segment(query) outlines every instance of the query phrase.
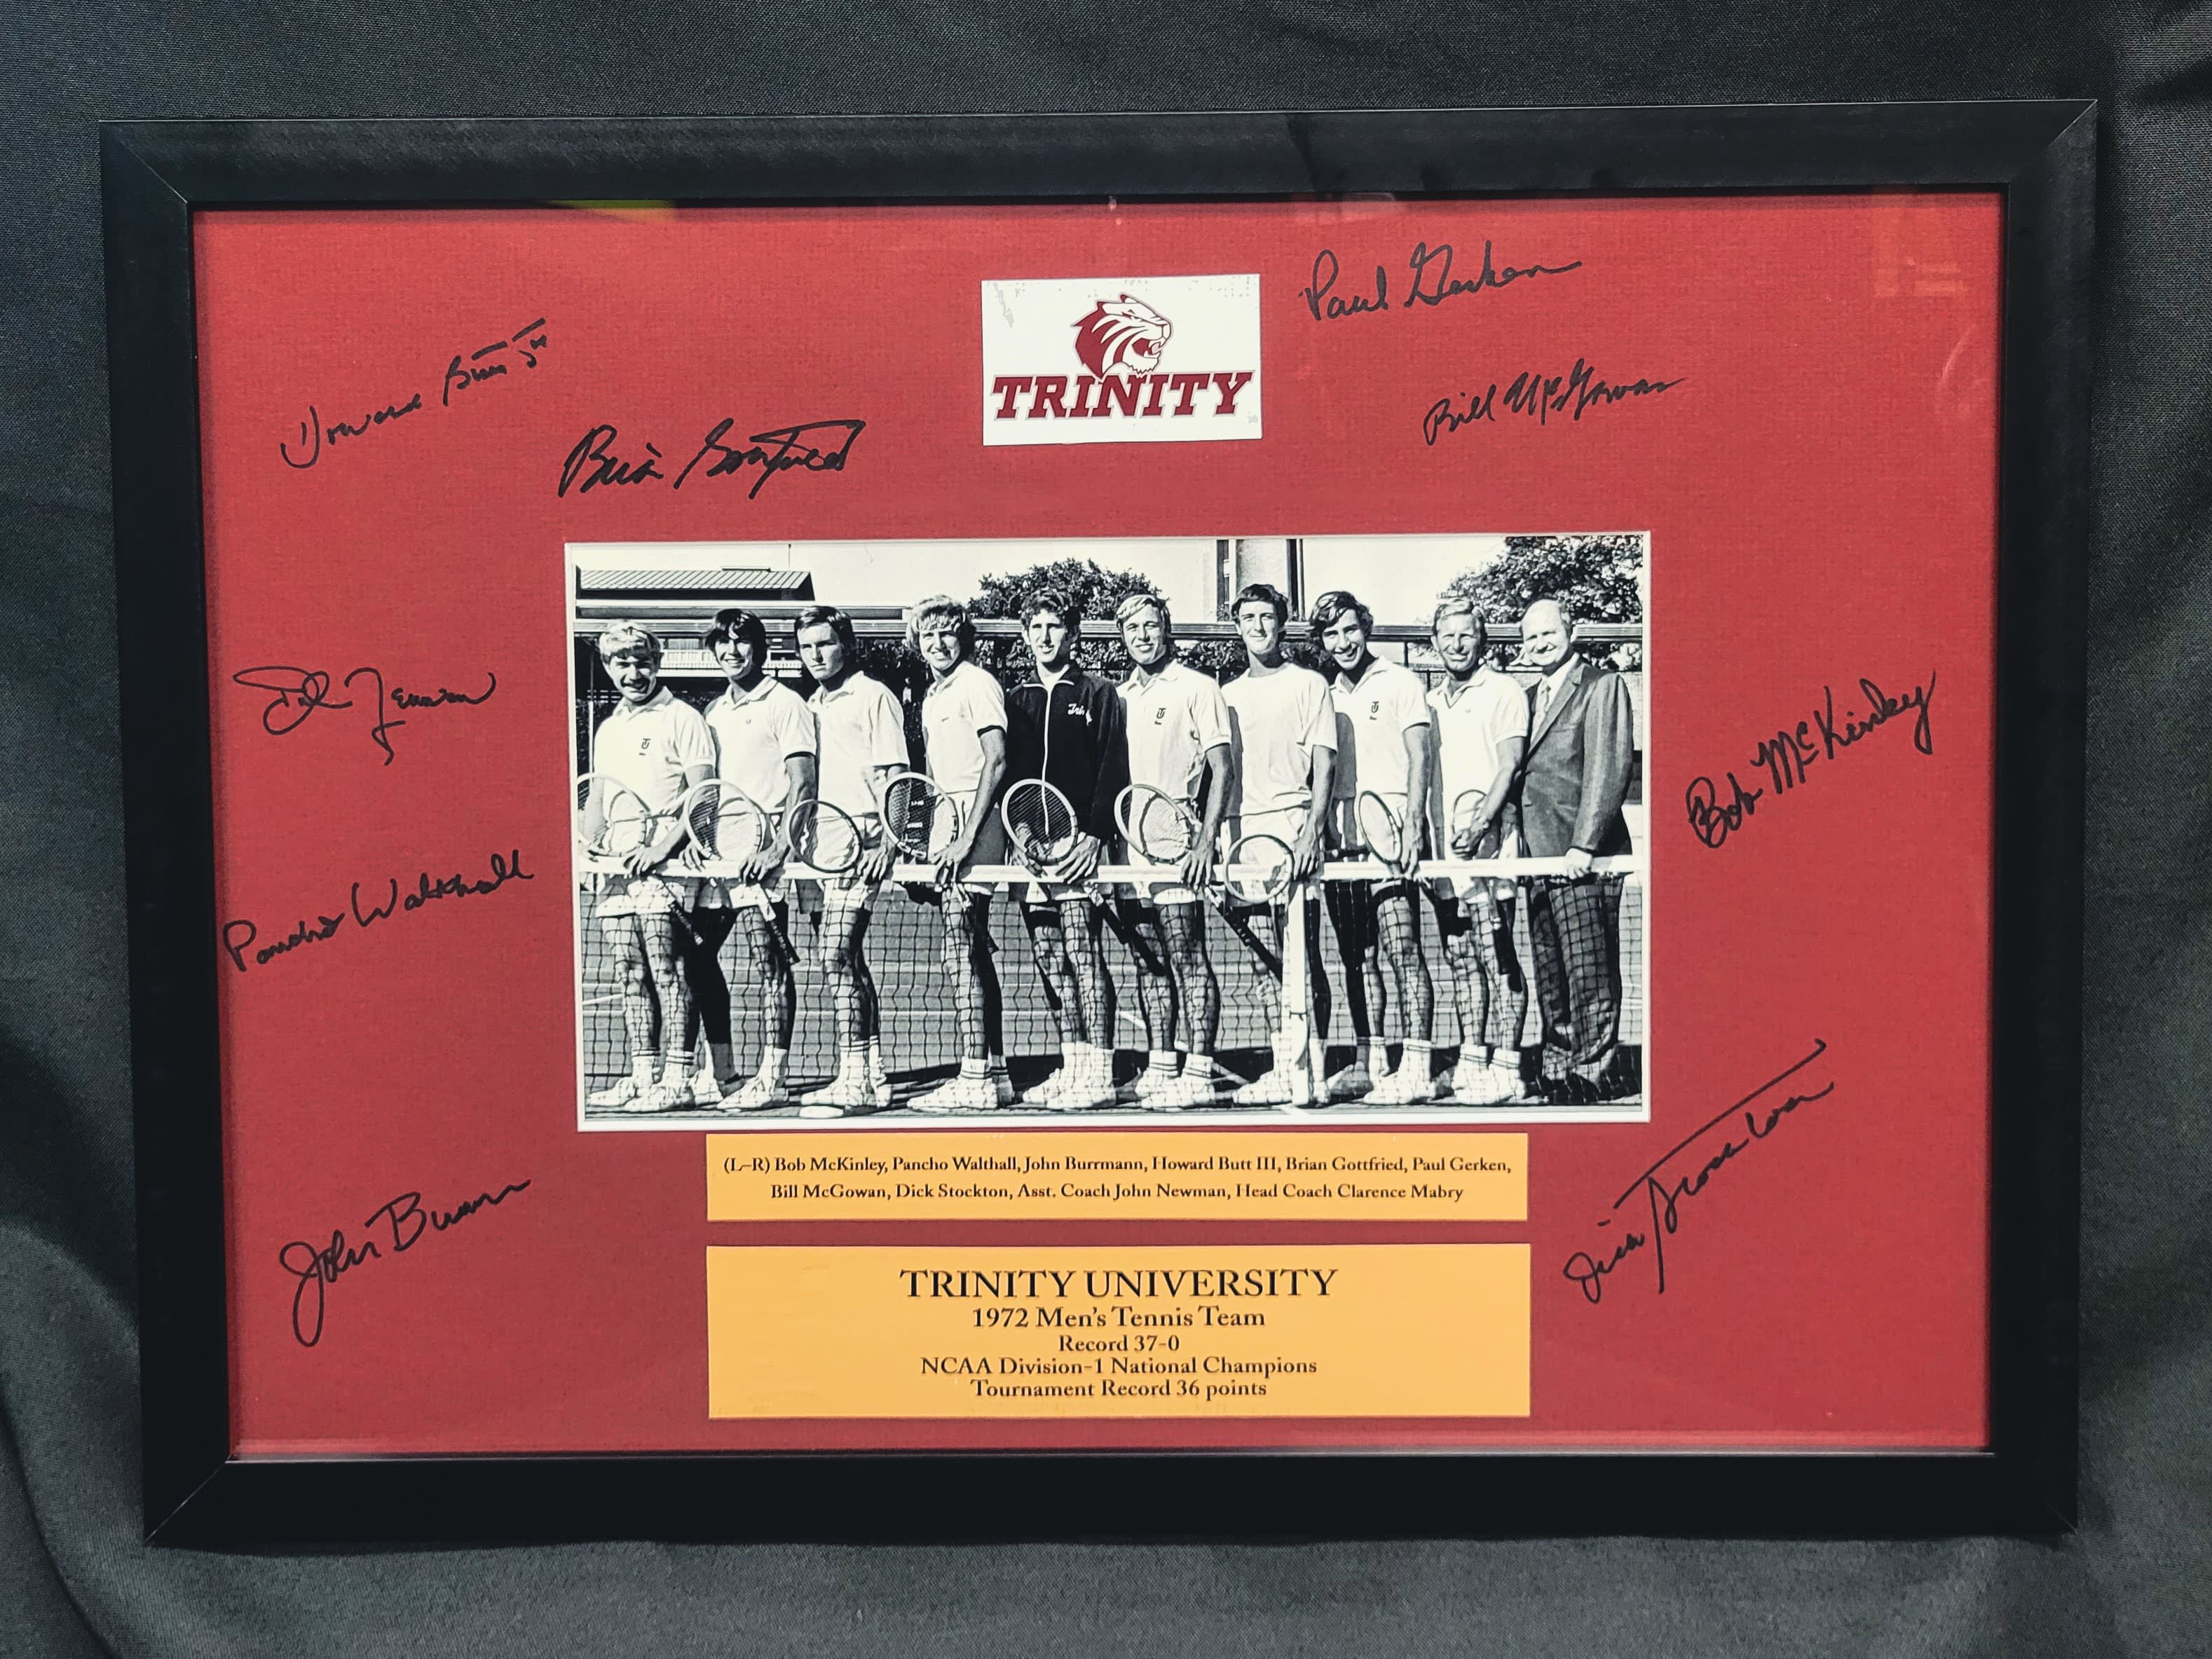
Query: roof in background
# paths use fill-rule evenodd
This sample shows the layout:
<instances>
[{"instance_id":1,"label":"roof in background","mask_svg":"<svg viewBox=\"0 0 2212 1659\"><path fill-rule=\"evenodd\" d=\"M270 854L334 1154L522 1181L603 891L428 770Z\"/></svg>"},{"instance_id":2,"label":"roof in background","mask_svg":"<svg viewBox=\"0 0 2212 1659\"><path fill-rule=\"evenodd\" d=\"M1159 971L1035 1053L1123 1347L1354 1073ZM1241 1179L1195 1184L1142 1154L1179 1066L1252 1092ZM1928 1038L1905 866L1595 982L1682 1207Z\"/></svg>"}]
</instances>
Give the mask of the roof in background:
<instances>
[{"instance_id":1,"label":"roof in background","mask_svg":"<svg viewBox=\"0 0 2212 1659\"><path fill-rule=\"evenodd\" d=\"M579 595L638 594L654 593L673 596L707 595L733 598L812 599L812 578L810 571L750 568L695 569L664 568L638 569L587 568L578 571Z\"/></svg>"}]
</instances>

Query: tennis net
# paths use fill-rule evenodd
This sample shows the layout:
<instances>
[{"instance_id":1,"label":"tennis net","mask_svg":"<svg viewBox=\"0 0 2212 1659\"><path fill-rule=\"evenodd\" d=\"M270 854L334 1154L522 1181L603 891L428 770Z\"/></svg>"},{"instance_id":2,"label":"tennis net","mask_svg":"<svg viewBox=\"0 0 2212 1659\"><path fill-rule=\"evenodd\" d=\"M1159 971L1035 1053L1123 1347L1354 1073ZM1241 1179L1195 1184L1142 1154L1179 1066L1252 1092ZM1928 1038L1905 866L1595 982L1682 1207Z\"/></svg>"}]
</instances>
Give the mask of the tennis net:
<instances>
[{"instance_id":1,"label":"tennis net","mask_svg":"<svg viewBox=\"0 0 2212 1659\"><path fill-rule=\"evenodd\" d=\"M901 866L877 896L865 947L879 998L882 1056L896 1090L890 1115L902 1115L905 1100L957 1069L962 1043L940 959L941 919L925 867ZM1060 1038L1021 915L1019 896L1035 878L1018 866L983 866L969 872L969 883L992 884L987 919L1002 990L1005 1048L1015 1085L1026 1085L1059 1062ZM1267 1069L1280 993L1273 967L1254 945L1272 944L1269 930L1232 920L1205 903L1207 951L1222 992L1217 1056L1226 1069L1253 1078ZM579 875L579 947L583 1094L603 1091L631 1069L617 954L597 915L605 879L586 871ZM819 963L819 882L790 875L783 886L799 1009L786 1073L793 1095L830 1080L839 1065L834 998ZM1601 878L1619 881L1621 1076L1638 1079L1646 1023L1645 893L1640 859L1601 860ZM1451 861L1421 866L1424 876L1491 873L1518 878L1523 902L1514 905L1513 943L1528 998L1521 1043L1532 1082L1541 1029L1528 893L1534 883L1555 879L1559 860L1509 860L1479 866ZM1433 1044L1442 1066L1460 1044L1459 1007L1432 881L1416 888L1415 926L1434 993ZM1147 1037L1130 945L1109 918L1100 936L1116 1005L1117 1078L1127 1085L1145 1061ZM732 1041L739 1074L751 1074L767 1030L758 980L741 937L733 933L719 957L731 990ZM1330 1068L1349 1059L1355 1039L1345 964L1328 903L1310 912L1321 931L1318 952L1328 984ZM1133 879L1167 880L1173 872L1110 865L1098 872L1108 893L1127 894ZM1373 883L1392 879L1373 862L1326 865L1325 879ZM1395 1049L1406 1037L1401 1003L1392 998L1377 1034ZM1634 1108L1640 1092L1632 1088L1606 1105ZM744 1115L744 1122L787 1115L788 1109Z\"/></svg>"}]
</instances>

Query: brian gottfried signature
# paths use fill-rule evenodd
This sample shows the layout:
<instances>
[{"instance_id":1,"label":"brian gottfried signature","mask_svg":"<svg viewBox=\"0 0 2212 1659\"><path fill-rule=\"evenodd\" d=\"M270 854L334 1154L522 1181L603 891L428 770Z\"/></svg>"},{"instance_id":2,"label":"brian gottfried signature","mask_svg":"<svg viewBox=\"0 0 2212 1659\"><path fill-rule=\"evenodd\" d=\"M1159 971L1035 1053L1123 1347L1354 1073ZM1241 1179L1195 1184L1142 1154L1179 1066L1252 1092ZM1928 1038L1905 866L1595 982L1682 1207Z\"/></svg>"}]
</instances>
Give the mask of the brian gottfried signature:
<instances>
[{"instance_id":1,"label":"brian gottfried signature","mask_svg":"<svg viewBox=\"0 0 2212 1659\"><path fill-rule=\"evenodd\" d=\"M621 436L617 426L605 423L594 426L568 451L561 468L556 495L586 495L598 489L665 482L677 490L695 476L708 479L759 468L746 499L756 498L769 478L785 471L842 471L866 422L857 418L831 419L765 430L733 441L728 436L738 422L726 416L710 430L693 457L672 477L660 465L666 458L654 443L644 442L642 457L633 448L626 457L617 447Z\"/></svg>"},{"instance_id":2,"label":"brian gottfried signature","mask_svg":"<svg viewBox=\"0 0 2212 1659\"><path fill-rule=\"evenodd\" d=\"M1812 1051L1698 1127L1640 1173L1612 1203L1615 1212L1639 1195L1646 1200L1648 1231L1638 1231L1624 1223L1618 1241L1606 1254L1578 1249L1567 1258L1560 1270L1592 1305L1602 1301L1607 1278L1631 1257L1648 1249L1653 1261L1657 1292L1667 1289L1666 1240L1679 1230L1681 1203L1705 1192L1711 1180L1742 1155L1763 1143L1802 1108L1830 1097L1835 1086L1832 1079L1813 1086L1811 1079L1793 1085L1795 1091L1776 1097L1778 1088L1816 1065L1826 1053L1826 1041L1816 1041ZM1595 1224L1601 1228L1612 1228L1617 1218L1609 1216ZM1735 1122L1740 1116L1742 1139L1734 1139Z\"/></svg>"}]
</instances>

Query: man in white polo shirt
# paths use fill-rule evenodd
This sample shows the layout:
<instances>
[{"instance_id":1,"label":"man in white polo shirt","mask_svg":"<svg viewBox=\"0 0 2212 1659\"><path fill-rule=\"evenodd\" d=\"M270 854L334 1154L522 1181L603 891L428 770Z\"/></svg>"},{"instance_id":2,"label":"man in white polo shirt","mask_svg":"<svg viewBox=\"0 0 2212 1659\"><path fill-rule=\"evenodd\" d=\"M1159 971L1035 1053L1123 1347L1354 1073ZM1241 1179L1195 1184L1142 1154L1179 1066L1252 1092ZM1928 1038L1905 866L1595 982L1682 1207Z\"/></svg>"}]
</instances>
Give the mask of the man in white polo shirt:
<instances>
[{"instance_id":1,"label":"man in white polo shirt","mask_svg":"<svg viewBox=\"0 0 2212 1659\"><path fill-rule=\"evenodd\" d=\"M1318 922L1310 881L1321 861L1338 737L1329 688L1320 675L1290 660L1286 653L1288 597L1270 585L1255 583L1239 592L1231 611L1247 653L1247 670L1222 688L1232 728L1234 836L1271 835L1290 846L1295 883L1285 902L1306 905L1307 970L1314 1032L1327 1031L1330 1011L1329 987L1320 965ZM1310 1103L1317 1084L1303 1047L1287 1041L1279 1001L1269 1071L1236 1092L1238 1104ZM1278 903L1267 918L1278 950L1285 934L1285 904Z\"/></svg>"},{"instance_id":2,"label":"man in white polo shirt","mask_svg":"<svg viewBox=\"0 0 2212 1659\"><path fill-rule=\"evenodd\" d=\"M817 685L806 704L815 718L819 747L818 798L848 814L860 831L864 850L860 865L845 875L823 883L820 963L835 1003L841 1059L833 1083L803 1097L801 1117L836 1117L889 1106L892 1096L881 1057L879 1002L863 945L873 901L891 863L892 849L880 823L878 799L884 782L910 763L900 706L887 685L859 670L857 640L849 617L834 607L813 606L795 617L796 645L801 662Z\"/></svg>"},{"instance_id":3,"label":"man in white polo shirt","mask_svg":"<svg viewBox=\"0 0 2212 1659\"><path fill-rule=\"evenodd\" d=\"M692 1000L679 951L698 884L670 868L670 860L684 842L685 825L680 806L686 792L714 775L714 742L699 713L659 684L660 646L653 634L631 623L608 628L597 642L602 660L623 701L603 719L592 736L592 771L620 781L658 817L653 838L623 855L627 874L615 878L593 907L603 933L614 950L631 1059L630 1074L588 1097L586 1106L641 1113L676 1110L694 1102L688 1066L696 1038ZM595 782L583 807L585 839L596 840L605 817L605 787ZM656 1050L661 1057L661 1078L653 1077Z\"/></svg>"},{"instance_id":4,"label":"man in white polo shirt","mask_svg":"<svg viewBox=\"0 0 2212 1659\"><path fill-rule=\"evenodd\" d=\"M1219 988L1206 946L1205 917L1197 890L1211 882L1232 776L1229 710L1216 682L1177 659L1167 603L1157 595L1138 592L1121 600L1115 617L1133 667L1121 685L1130 785L1152 787L1189 808L1200 824L1177 882L1154 884L1149 891L1121 900L1121 923L1144 949L1133 950L1151 1057L1134 1089L1139 1103L1159 1110L1212 1105L1222 1081L1212 1060L1220 1012ZM1188 1040L1176 1042L1179 1012Z\"/></svg>"},{"instance_id":5,"label":"man in white polo shirt","mask_svg":"<svg viewBox=\"0 0 2212 1659\"><path fill-rule=\"evenodd\" d=\"M1486 629L1472 599L1449 595L1438 603L1432 619L1432 643L1448 678L1426 695L1437 745L1437 787L1431 799L1432 838L1455 860L1510 856L1517 845L1518 808L1512 798L1530 726L1528 699L1510 676L1486 663ZM1494 1104L1513 1100L1521 1093L1520 1039L1528 1005L1528 985L1513 941L1516 889L1509 882L1475 875L1437 883L1438 918L1458 996L1462 1050L1450 1080L1453 1096L1463 1103ZM1462 800L1479 794L1480 804L1462 807Z\"/></svg>"},{"instance_id":6,"label":"man in white polo shirt","mask_svg":"<svg viewBox=\"0 0 2212 1659\"><path fill-rule=\"evenodd\" d=\"M1004 836L994 805L1006 771L1006 708L999 683L972 661L976 632L963 603L940 594L921 601L908 614L908 640L932 675L921 707L927 768L933 782L960 806L960 830L939 860L938 895L943 922L942 961L960 1030L963 1054L957 1075L910 1102L917 1113L948 1115L993 1110L1015 1101L1005 1066L1000 990L988 922L991 889L960 879L971 865L1004 862Z\"/></svg>"},{"instance_id":7,"label":"man in white polo shirt","mask_svg":"<svg viewBox=\"0 0 2212 1659\"><path fill-rule=\"evenodd\" d=\"M1375 656L1370 649L1373 613L1349 592L1335 591L1316 600L1310 625L1336 671L1331 690L1338 730L1334 838L1340 850L1353 857L1371 852L1356 805L1363 791L1377 795L1401 827L1401 847L1386 862L1395 878L1332 883L1328 888L1358 1049L1352 1063L1328 1080L1328 1098L1345 1101L1364 1095L1373 1105L1425 1103L1436 1095L1431 1062L1434 994L1420 947L1411 877L1420 855L1430 787L1430 720L1424 684L1412 671ZM1407 1030L1403 1063L1395 1074L1389 1069L1382 1035L1387 998L1395 989Z\"/></svg>"},{"instance_id":8,"label":"man in white polo shirt","mask_svg":"<svg viewBox=\"0 0 2212 1659\"><path fill-rule=\"evenodd\" d=\"M763 1056L757 1074L720 1102L726 1111L761 1110L786 1103L784 1073L797 1011L795 983L786 944L787 915L782 889L782 866L791 853L785 818L788 810L813 797L817 771L815 720L796 692L767 674L768 645L765 626L755 614L734 608L719 611L702 641L729 679L729 689L705 709L705 721L715 741L718 775L726 811L730 792L740 793L763 810L769 826L766 842L723 886L762 989L765 1022ZM702 1011L711 1048L716 1035L714 1016L719 1011L723 1048L729 1044L727 990L724 984L719 1010L702 998ZM718 954L709 954L714 983L722 985Z\"/></svg>"}]
</instances>

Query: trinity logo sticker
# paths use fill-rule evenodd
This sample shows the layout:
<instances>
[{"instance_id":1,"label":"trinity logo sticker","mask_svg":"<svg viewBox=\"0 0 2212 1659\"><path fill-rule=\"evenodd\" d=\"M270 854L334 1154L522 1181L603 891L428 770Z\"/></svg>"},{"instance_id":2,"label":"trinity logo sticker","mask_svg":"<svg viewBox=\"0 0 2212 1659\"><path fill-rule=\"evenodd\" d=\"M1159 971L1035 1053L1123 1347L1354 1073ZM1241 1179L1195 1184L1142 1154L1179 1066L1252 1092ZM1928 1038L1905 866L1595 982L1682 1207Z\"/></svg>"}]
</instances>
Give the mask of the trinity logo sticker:
<instances>
[{"instance_id":1,"label":"trinity logo sticker","mask_svg":"<svg viewBox=\"0 0 2212 1659\"><path fill-rule=\"evenodd\" d=\"M983 441L986 446L1258 439L1261 435L1261 368L1258 276L1246 275L988 282L981 283Z\"/></svg>"}]
</instances>

